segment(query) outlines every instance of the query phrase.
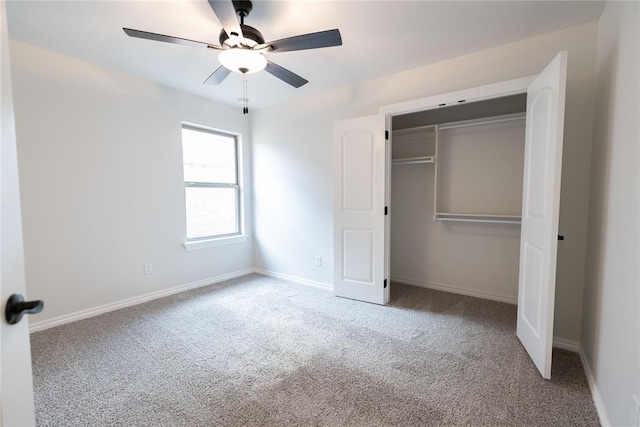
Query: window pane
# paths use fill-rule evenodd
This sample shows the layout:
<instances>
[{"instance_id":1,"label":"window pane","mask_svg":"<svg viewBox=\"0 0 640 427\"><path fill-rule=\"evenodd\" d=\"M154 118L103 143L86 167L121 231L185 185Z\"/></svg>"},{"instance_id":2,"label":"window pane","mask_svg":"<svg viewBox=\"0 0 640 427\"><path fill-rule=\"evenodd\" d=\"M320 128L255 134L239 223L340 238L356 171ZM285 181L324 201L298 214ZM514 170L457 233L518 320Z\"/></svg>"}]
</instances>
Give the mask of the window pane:
<instances>
[{"instance_id":1,"label":"window pane","mask_svg":"<svg viewBox=\"0 0 640 427\"><path fill-rule=\"evenodd\" d=\"M187 238L189 239L228 234L239 233L236 211L237 199L237 188L221 188L185 187L187 224Z\"/></svg>"},{"instance_id":2,"label":"window pane","mask_svg":"<svg viewBox=\"0 0 640 427\"><path fill-rule=\"evenodd\" d=\"M183 152L184 180L188 182L227 183L236 184L236 142L235 137L208 132L184 128L182 130Z\"/></svg>"}]
</instances>

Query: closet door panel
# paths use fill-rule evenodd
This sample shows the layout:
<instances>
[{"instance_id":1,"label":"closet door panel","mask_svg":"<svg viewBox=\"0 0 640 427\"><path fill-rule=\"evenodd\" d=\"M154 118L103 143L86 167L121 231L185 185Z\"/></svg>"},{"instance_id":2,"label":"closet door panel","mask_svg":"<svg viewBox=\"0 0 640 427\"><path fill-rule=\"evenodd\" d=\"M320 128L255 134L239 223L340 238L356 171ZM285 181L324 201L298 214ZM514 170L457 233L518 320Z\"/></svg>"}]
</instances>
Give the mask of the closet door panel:
<instances>
[{"instance_id":1,"label":"closet door panel","mask_svg":"<svg viewBox=\"0 0 640 427\"><path fill-rule=\"evenodd\" d=\"M375 241L374 231L370 230L347 229L343 231L343 268L342 279L346 281L368 285L373 285L373 267L372 263Z\"/></svg>"},{"instance_id":2,"label":"closet door panel","mask_svg":"<svg viewBox=\"0 0 640 427\"><path fill-rule=\"evenodd\" d=\"M384 236L385 180L386 148L384 135L385 127L385 116L372 116L336 122L334 131L334 295L379 304L385 304L384 283L385 279Z\"/></svg>"},{"instance_id":3,"label":"closet door panel","mask_svg":"<svg viewBox=\"0 0 640 427\"><path fill-rule=\"evenodd\" d=\"M550 162L549 145L552 141L549 137L550 133L551 120L549 116L552 111L552 93L549 88L545 88L535 95L531 103L532 117L528 129L528 139L539 142L536 146L531 145L527 146L527 175L526 179L528 195L525 205L525 217L531 219L537 218L544 221L547 210L546 205L549 191L553 191L548 182Z\"/></svg>"},{"instance_id":4,"label":"closet door panel","mask_svg":"<svg viewBox=\"0 0 640 427\"><path fill-rule=\"evenodd\" d=\"M544 267L544 251L526 242L524 246L525 271L522 273L525 278L522 289L524 306L522 308L522 316L523 320L534 334L539 337L540 335L540 326L542 303L541 299L543 287Z\"/></svg>"},{"instance_id":5,"label":"closet door panel","mask_svg":"<svg viewBox=\"0 0 640 427\"><path fill-rule=\"evenodd\" d=\"M527 98L527 115L525 137L525 152L523 194L518 302L517 335L543 377L549 379L551 375L551 365L555 291L558 222L563 139L567 57L566 52L561 52L530 85Z\"/></svg>"},{"instance_id":6,"label":"closet door panel","mask_svg":"<svg viewBox=\"0 0 640 427\"><path fill-rule=\"evenodd\" d=\"M374 136L371 132L361 132L350 132L344 135L341 140L342 158L342 183L343 187L342 192L342 209L346 212L372 212L374 199L373 195L374 171L374 157L375 153Z\"/></svg>"}]
</instances>

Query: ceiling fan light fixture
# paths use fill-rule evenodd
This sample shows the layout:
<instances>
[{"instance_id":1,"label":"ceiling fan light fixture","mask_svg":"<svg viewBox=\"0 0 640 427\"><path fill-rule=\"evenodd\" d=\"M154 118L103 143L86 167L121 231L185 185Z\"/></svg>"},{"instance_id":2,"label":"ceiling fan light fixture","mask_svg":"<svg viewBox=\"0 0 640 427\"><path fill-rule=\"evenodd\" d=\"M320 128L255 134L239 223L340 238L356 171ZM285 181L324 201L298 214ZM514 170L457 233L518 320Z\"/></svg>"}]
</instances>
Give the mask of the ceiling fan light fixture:
<instances>
[{"instance_id":1,"label":"ceiling fan light fixture","mask_svg":"<svg viewBox=\"0 0 640 427\"><path fill-rule=\"evenodd\" d=\"M267 64L267 60L261 53L247 49L236 48L232 49L228 49L220 52L218 59L223 66L232 71L244 74L248 74L257 72L263 70Z\"/></svg>"}]
</instances>

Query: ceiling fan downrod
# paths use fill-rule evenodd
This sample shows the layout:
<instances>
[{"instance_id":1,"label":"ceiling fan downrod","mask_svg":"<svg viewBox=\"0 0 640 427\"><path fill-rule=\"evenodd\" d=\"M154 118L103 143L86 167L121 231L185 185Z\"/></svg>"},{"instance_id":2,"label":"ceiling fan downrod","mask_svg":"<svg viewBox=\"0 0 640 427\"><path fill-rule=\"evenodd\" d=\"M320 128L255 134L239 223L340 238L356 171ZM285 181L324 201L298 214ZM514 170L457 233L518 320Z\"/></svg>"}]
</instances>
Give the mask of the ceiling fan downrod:
<instances>
[{"instance_id":1,"label":"ceiling fan downrod","mask_svg":"<svg viewBox=\"0 0 640 427\"><path fill-rule=\"evenodd\" d=\"M241 25L244 25L244 19L249 15L252 10L252 2L249 0L233 0L233 5L237 15L239 17Z\"/></svg>"}]
</instances>

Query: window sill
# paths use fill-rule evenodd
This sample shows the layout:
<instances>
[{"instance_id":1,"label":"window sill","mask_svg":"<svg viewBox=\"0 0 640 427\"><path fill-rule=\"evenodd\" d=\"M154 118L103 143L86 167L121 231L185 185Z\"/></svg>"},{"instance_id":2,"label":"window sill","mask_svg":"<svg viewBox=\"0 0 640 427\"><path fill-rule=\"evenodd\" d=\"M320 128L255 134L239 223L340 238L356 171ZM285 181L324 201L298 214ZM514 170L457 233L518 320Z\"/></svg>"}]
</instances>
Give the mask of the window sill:
<instances>
[{"instance_id":1,"label":"window sill","mask_svg":"<svg viewBox=\"0 0 640 427\"><path fill-rule=\"evenodd\" d=\"M187 252L214 247L246 242L250 236L246 235L238 235L236 236L217 238L194 241L189 241L182 244Z\"/></svg>"}]
</instances>

